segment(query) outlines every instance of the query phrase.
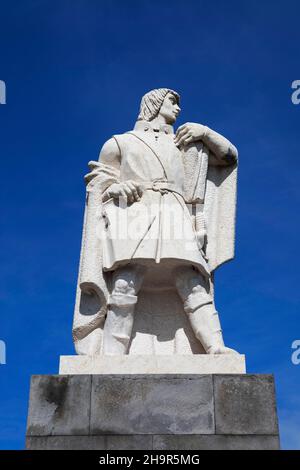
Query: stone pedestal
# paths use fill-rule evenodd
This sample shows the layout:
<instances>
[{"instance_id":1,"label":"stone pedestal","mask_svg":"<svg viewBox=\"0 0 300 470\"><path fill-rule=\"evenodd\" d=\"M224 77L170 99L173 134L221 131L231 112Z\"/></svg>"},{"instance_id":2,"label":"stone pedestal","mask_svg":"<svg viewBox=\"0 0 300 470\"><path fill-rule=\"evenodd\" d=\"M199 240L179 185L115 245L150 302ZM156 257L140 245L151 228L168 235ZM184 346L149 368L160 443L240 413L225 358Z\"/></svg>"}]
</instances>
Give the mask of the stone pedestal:
<instances>
[{"instance_id":1,"label":"stone pedestal","mask_svg":"<svg viewBox=\"0 0 300 470\"><path fill-rule=\"evenodd\" d=\"M173 355L133 355L113 356L98 355L96 356L78 355L72 356L60 356L59 374L72 374L70 375L85 374L152 374L228 374L239 374L246 373L245 355L239 354L226 354L210 355L206 354L184 355L175 354Z\"/></svg>"},{"instance_id":2,"label":"stone pedestal","mask_svg":"<svg viewBox=\"0 0 300 470\"><path fill-rule=\"evenodd\" d=\"M273 375L232 374L190 374L106 375L56 375L32 376L27 431L27 449L71 449L122 450L129 449L152 450L253 449L279 449L279 439Z\"/></svg>"}]
</instances>

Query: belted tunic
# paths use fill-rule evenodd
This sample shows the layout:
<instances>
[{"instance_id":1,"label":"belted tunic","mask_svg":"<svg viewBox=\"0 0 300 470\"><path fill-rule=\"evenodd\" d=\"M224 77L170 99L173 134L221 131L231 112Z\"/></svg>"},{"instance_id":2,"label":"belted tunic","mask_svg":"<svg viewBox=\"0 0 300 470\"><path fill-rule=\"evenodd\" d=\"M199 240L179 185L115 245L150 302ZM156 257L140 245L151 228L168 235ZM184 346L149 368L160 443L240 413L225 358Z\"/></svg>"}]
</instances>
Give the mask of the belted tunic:
<instances>
[{"instance_id":1,"label":"belted tunic","mask_svg":"<svg viewBox=\"0 0 300 470\"><path fill-rule=\"evenodd\" d=\"M153 260L157 263L162 263L167 259L194 266L205 275L209 276L209 268L198 243L193 221L189 206L185 202L183 189L184 181L184 167L181 152L174 142L174 132L172 126L166 124L158 128L145 121L138 121L133 131L120 135L113 136L120 150L120 182L132 180L140 183L144 189L143 195L140 201L129 204L111 199L103 203L103 212L106 222L106 227L103 242L103 270L113 270L122 265L135 261L142 263L148 260Z\"/></svg>"}]
</instances>

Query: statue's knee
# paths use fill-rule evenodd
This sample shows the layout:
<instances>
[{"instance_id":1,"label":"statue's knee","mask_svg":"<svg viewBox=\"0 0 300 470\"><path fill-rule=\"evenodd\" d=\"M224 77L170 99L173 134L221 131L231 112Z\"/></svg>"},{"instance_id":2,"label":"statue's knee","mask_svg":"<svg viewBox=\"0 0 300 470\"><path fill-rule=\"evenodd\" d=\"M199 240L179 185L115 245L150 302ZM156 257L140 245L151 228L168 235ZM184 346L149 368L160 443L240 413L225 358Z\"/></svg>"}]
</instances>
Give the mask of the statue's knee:
<instances>
[{"instance_id":1,"label":"statue's knee","mask_svg":"<svg viewBox=\"0 0 300 470\"><path fill-rule=\"evenodd\" d=\"M184 309L186 313L192 313L194 312L205 305L211 304L213 303L213 299L211 295L205 292L201 291L194 291L188 295L184 302Z\"/></svg>"},{"instance_id":2,"label":"statue's knee","mask_svg":"<svg viewBox=\"0 0 300 470\"><path fill-rule=\"evenodd\" d=\"M187 267L177 271L175 274L175 284L178 292L183 301L191 294L197 295L202 292L208 293L208 281L204 276L200 274L200 272L195 270L191 267Z\"/></svg>"},{"instance_id":3,"label":"statue's knee","mask_svg":"<svg viewBox=\"0 0 300 470\"><path fill-rule=\"evenodd\" d=\"M127 295L128 294L135 294L134 284L132 280L128 280L121 278L120 278L115 281L113 292L115 292L114 293Z\"/></svg>"},{"instance_id":4,"label":"statue's knee","mask_svg":"<svg viewBox=\"0 0 300 470\"><path fill-rule=\"evenodd\" d=\"M197 271L191 268L181 269L177 271L175 281L177 290L183 302L186 313L190 313L194 311L204 305L213 303L213 299L209 291L209 283L207 279Z\"/></svg>"},{"instance_id":5,"label":"statue's knee","mask_svg":"<svg viewBox=\"0 0 300 470\"><path fill-rule=\"evenodd\" d=\"M116 292L126 294L137 294L141 287L144 278L145 270L144 266L136 265L131 266L127 266L116 271L113 276L113 290Z\"/></svg>"},{"instance_id":6,"label":"statue's knee","mask_svg":"<svg viewBox=\"0 0 300 470\"><path fill-rule=\"evenodd\" d=\"M132 267L126 267L126 269L121 269L115 272L113 278L113 289L111 294L108 300L108 305L116 305L120 307L124 307L137 304L137 294L141 286L144 276L144 271L143 267L134 266Z\"/></svg>"},{"instance_id":7,"label":"statue's knee","mask_svg":"<svg viewBox=\"0 0 300 470\"><path fill-rule=\"evenodd\" d=\"M120 307L128 307L137 303L137 296L135 295L135 291L134 287L130 281L120 278L115 281L114 287L112 292L109 296L108 301L108 305L112 306L113 305Z\"/></svg>"}]
</instances>

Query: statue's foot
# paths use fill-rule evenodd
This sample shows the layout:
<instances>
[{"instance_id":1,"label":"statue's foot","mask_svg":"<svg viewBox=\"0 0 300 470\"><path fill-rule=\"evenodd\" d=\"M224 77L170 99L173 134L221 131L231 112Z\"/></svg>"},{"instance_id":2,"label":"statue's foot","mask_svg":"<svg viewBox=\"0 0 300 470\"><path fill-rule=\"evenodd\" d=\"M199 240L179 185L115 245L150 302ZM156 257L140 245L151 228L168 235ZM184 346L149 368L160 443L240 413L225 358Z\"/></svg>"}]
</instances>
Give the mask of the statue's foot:
<instances>
[{"instance_id":1,"label":"statue's foot","mask_svg":"<svg viewBox=\"0 0 300 470\"><path fill-rule=\"evenodd\" d=\"M207 350L207 354L239 354L238 352L233 349L223 346L212 346Z\"/></svg>"}]
</instances>

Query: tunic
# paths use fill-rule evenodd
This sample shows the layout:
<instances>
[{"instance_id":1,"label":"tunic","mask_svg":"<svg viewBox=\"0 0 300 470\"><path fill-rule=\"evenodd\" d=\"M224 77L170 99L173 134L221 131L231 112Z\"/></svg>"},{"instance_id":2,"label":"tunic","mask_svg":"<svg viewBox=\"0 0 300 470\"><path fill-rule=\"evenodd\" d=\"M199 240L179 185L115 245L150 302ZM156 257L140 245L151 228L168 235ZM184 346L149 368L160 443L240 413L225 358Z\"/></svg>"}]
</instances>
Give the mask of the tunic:
<instances>
[{"instance_id":1,"label":"tunic","mask_svg":"<svg viewBox=\"0 0 300 470\"><path fill-rule=\"evenodd\" d=\"M144 191L141 200L127 205L125 201L112 199L103 203L103 213L106 223L105 232L103 238L103 270L113 270L120 266L134 261L142 263L153 259L157 264L169 260L195 266L203 275L210 276L209 268L197 240L193 219L188 206L185 201L183 192L184 176L184 168L181 152L174 143L174 134L172 126L167 125L156 128L146 121L138 121L133 131L114 136L119 148L121 157L120 164L120 181L132 180L142 184Z\"/></svg>"}]
</instances>

